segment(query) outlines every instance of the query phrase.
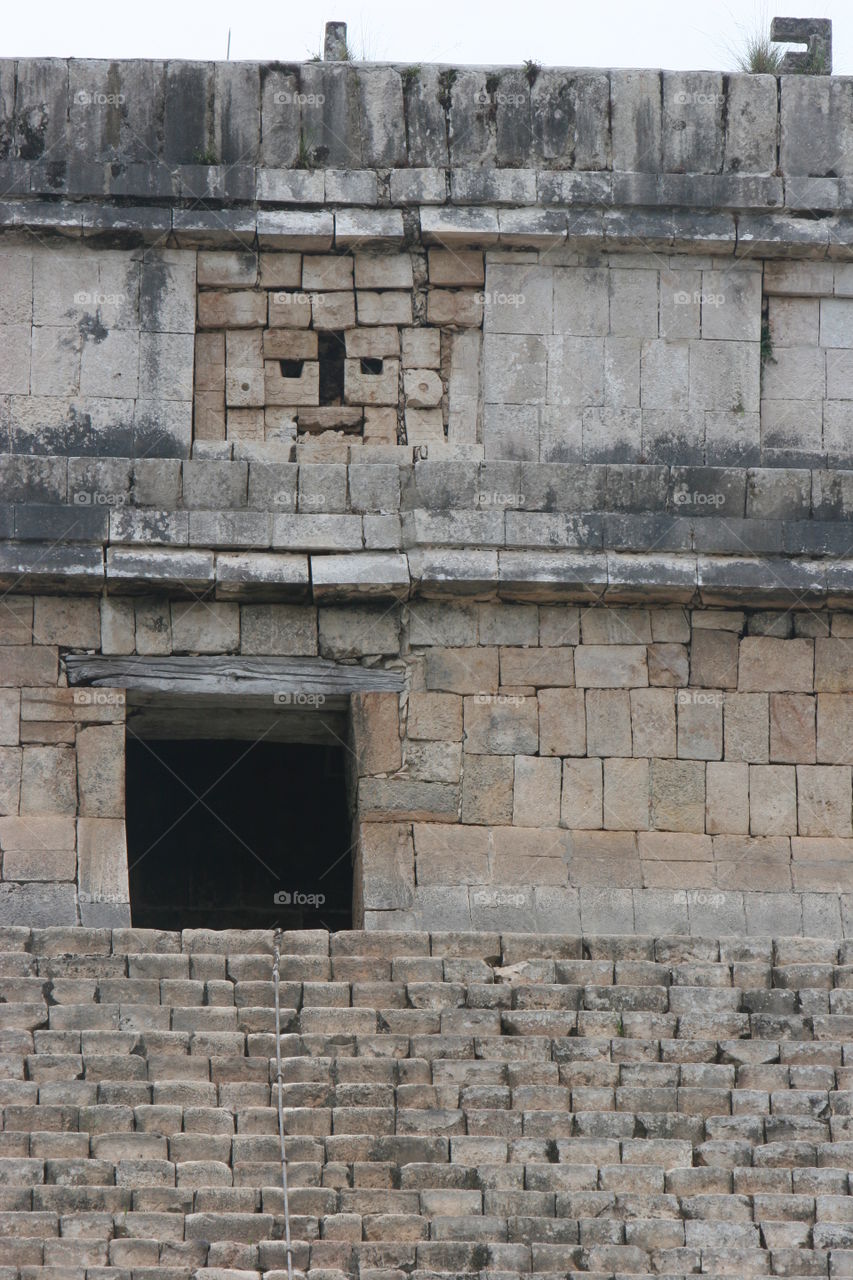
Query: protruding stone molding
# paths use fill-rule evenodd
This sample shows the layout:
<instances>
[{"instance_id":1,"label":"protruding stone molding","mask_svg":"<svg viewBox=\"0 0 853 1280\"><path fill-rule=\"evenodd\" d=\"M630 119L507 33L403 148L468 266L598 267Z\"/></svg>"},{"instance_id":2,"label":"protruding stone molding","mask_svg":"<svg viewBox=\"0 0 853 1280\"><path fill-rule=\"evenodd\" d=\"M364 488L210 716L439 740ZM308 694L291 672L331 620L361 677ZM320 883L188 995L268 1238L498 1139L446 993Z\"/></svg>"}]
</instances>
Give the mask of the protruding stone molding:
<instances>
[{"instance_id":1,"label":"protruding stone molding","mask_svg":"<svg viewBox=\"0 0 853 1280\"><path fill-rule=\"evenodd\" d=\"M413 209L419 231L404 223L401 209L348 207L331 210L304 207L194 209L151 206L136 208L84 203L21 200L0 203L0 235L37 233L131 244L153 243L185 248L232 248L319 252L376 247L396 250L419 243L456 248L548 249L562 246L583 251L624 249L729 256L853 259L853 213L828 213L818 217L795 216L791 211L715 211L712 207L678 208L676 204L566 205L558 206L421 205ZM815 193L818 205L829 204L823 195Z\"/></svg>"},{"instance_id":2,"label":"protruding stone molding","mask_svg":"<svg viewBox=\"0 0 853 1280\"><path fill-rule=\"evenodd\" d=\"M413 548L404 553L310 554L297 576L270 571L270 552L240 553L183 548L108 547L105 558L102 548L31 544L0 543L0 587L6 591L65 591L126 595L156 593L178 598L198 598L201 594L224 600L313 600L318 603L366 599L398 601L419 597L497 599L538 602L565 601L624 603L666 601L698 605L782 608L850 607L853 596L853 558L713 555L601 551ZM239 560L239 575L230 572L236 556Z\"/></svg>"}]
</instances>

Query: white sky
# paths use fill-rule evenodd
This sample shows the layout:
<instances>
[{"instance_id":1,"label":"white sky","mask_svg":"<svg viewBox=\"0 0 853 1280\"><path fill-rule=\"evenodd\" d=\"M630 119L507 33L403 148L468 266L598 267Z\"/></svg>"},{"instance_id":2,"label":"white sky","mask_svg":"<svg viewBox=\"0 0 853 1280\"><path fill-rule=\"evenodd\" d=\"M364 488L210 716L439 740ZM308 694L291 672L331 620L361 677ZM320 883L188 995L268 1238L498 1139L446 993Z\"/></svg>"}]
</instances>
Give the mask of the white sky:
<instances>
[{"instance_id":1,"label":"white sky","mask_svg":"<svg viewBox=\"0 0 853 1280\"><path fill-rule=\"evenodd\" d=\"M298 0L259 0L235 5L228 0L89 0L82 6L59 0L22 4L6 0L0 32L0 57L59 56L102 58L151 58L224 59L230 27L232 60L301 61L320 49L326 19L347 20L352 44L372 60L418 63L518 64L529 58L544 65L666 67L680 69L735 69L734 54L748 33L768 31L772 14L834 18L834 69L837 74L853 74L853 7L848 0L782 0L770 7L761 0L603 0L574 6L554 0Z\"/></svg>"}]
</instances>

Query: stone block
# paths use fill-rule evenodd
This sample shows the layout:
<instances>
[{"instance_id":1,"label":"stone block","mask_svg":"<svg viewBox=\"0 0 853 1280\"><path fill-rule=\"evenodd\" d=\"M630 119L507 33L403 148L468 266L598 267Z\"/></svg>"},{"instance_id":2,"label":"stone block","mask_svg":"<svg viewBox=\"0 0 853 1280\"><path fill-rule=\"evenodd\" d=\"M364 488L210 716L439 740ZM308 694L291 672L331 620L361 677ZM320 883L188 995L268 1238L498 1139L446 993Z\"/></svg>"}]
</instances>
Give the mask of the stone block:
<instances>
[{"instance_id":1,"label":"stone block","mask_svg":"<svg viewBox=\"0 0 853 1280\"><path fill-rule=\"evenodd\" d=\"M318 614L320 651L321 656L334 659L358 658L373 654L397 655L399 650L400 619L398 611L382 606L365 606L323 606Z\"/></svg>"},{"instance_id":2,"label":"stone block","mask_svg":"<svg viewBox=\"0 0 853 1280\"><path fill-rule=\"evenodd\" d=\"M686 832L703 832L705 828L705 765L700 761L654 759L651 764L651 825L653 829Z\"/></svg>"},{"instance_id":3,"label":"stone block","mask_svg":"<svg viewBox=\"0 0 853 1280\"><path fill-rule=\"evenodd\" d=\"M821 692L838 693L853 691L853 664L851 664L849 642L845 639L833 636L828 638L818 637L815 641L815 689Z\"/></svg>"},{"instance_id":4,"label":"stone block","mask_svg":"<svg viewBox=\"0 0 853 1280\"><path fill-rule=\"evenodd\" d=\"M571 648L557 648L533 647L528 648L502 647L500 653L501 684L505 686L562 687L574 685L573 657Z\"/></svg>"},{"instance_id":5,"label":"stone block","mask_svg":"<svg viewBox=\"0 0 853 1280\"><path fill-rule=\"evenodd\" d=\"M566 863L570 842L569 832L555 828L522 829L518 827L497 827L492 833L493 850L492 881L496 884L527 886L537 884L566 885L568 877Z\"/></svg>"},{"instance_id":6,"label":"stone block","mask_svg":"<svg viewBox=\"0 0 853 1280\"><path fill-rule=\"evenodd\" d=\"M604 828L615 830L645 830L649 827L650 811L649 764L647 759L605 759L604 764Z\"/></svg>"},{"instance_id":7,"label":"stone block","mask_svg":"<svg viewBox=\"0 0 853 1280\"><path fill-rule=\"evenodd\" d=\"M513 825L529 827L557 826L560 820L561 767L558 758L515 755L513 815Z\"/></svg>"},{"instance_id":8,"label":"stone block","mask_svg":"<svg viewBox=\"0 0 853 1280\"><path fill-rule=\"evenodd\" d=\"M17 745L20 739L19 734L21 695L19 689L0 689L0 746Z\"/></svg>"},{"instance_id":9,"label":"stone block","mask_svg":"<svg viewBox=\"0 0 853 1280\"><path fill-rule=\"evenodd\" d=\"M95 649L100 648L100 626L98 601L93 599L71 599L60 597L41 596L34 599L33 632L36 645L60 645L72 648Z\"/></svg>"},{"instance_id":10,"label":"stone block","mask_svg":"<svg viewBox=\"0 0 853 1280\"><path fill-rule=\"evenodd\" d=\"M853 833L851 822L851 766L798 765L796 769L798 825L798 835L810 837L850 837Z\"/></svg>"},{"instance_id":11,"label":"stone block","mask_svg":"<svg viewBox=\"0 0 853 1280\"><path fill-rule=\"evenodd\" d=\"M428 689L469 695L498 692L498 650L491 648L439 648L426 650L426 684Z\"/></svg>"},{"instance_id":12,"label":"stone block","mask_svg":"<svg viewBox=\"0 0 853 1280\"><path fill-rule=\"evenodd\" d=\"M107 655L120 655L133 654L135 647L135 627L134 610L132 602L115 599L103 598L100 603L101 652Z\"/></svg>"},{"instance_id":13,"label":"stone block","mask_svg":"<svg viewBox=\"0 0 853 1280\"><path fill-rule=\"evenodd\" d=\"M198 301L198 323L204 328L225 329L240 328L264 328L267 322L267 293L262 291L243 290L226 292L212 290L199 293Z\"/></svg>"},{"instance_id":14,"label":"stone block","mask_svg":"<svg viewBox=\"0 0 853 1280\"><path fill-rule=\"evenodd\" d=\"M814 686L815 644L830 644L831 640L815 641L805 638L783 639L749 636L741 639L738 682L738 689L745 691L798 692L811 692ZM826 670L824 658L822 669Z\"/></svg>"},{"instance_id":15,"label":"stone block","mask_svg":"<svg viewBox=\"0 0 853 1280\"><path fill-rule=\"evenodd\" d=\"M816 757L818 762L833 764L853 764L853 700L848 695L823 693L817 696L817 740Z\"/></svg>"},{"instance_id":16,"label":"stone block","mask_svg":"<svg viewBox=\"0 0 853 1280\"><path fill-rule=\"evenodd\" d=\"M475 826L436 824L428 823L415 823L413 829L416 877L418 885L440 885L489 884L492 878L489 863L489 836L485 829Z\"/></svg>"},{"instance_id":17,"label":"stone block","mask_svg":"<svg viewBox=\"0 0 853 1280\"><path fill-rule=\"evenodd\" d=\"M412 324L412 298L410 293L399 291L379 291L357 290L356 295L357 319L359 325L397 325L408 326Z\"/></svg>"},{"instance_id":18,"label":"stone block","mask_svg":"<svg viewBox=\"0 0 853 1280\"><path fill-rule=\"evenodd\" d=\"M22 767L22 750L16 746L2 746L0 750L0 811L5 815L17 815L19 810ZM25 728L24 735L24 741L28 740Z\"/></svg>"},{"instance_id":19,"label":"stone block","mask_svg":"<svg viewBox=\"0 0 853 1280\"><path fill-rule=\"evenodd\" d=\"M513 802L514 758L506 755L467 755L463 761L461 822L482 825L503 825L512 822Z\"/></svg>"},{"instance_id":20,"label":"stone block","mask_svg":"<svg viewBox=\"0 0 853 1280\"><path fill-rule=\"evenodd\" d=\"M710 834L747 834L749 830L749 764L738 762L708 762L706 774L706 831Z\"/></svg>"},{"instance_id":21,"label":"stone block","mask_svg":"<svg viewBox=\"0 0 853 1280\"><path fill-rule=\"evenodd\" d=\"M481 754L535 754L539 749L537 698L517 695L479 694L464 699L464 736L466 753Z\"/></svg>"},{"instance_id":22,"label":"stone block","mask_svg":"<svg viewBox=\"0 0 853 1280\"><path fill-rule=\"evenodd\" d=\"M727 760L737 760L763 764L769 760L769 703L767 694L757 693L734 693L726 692L724 707L724 755Z\"/></svg>"},{"instance_id":23,"label":"stone block","mask_svg":"<svg viewBox=\"0 0 853 1280\"><path fill-rule=\"evenodd\" d=\"M635 833L599 831L572 831L569 865L569 883L581 887L595 886L612 888L615 881L623 888L642 887L642 871L637 849L637 837ZM633 932L633 922L629 931Z\"/></svg>"},{"instance_id":24,"label":"stone block","mask_svg":"<svg viewBox=\"0 0 853 1280\"><path fill-rule=\"evenodd\" d=\"M125 730L123 725L92 725L79 727L77 734L77 775L79 795L79 814L88 817L116 818L124 816L125 791L124 748Z\"/></svg>"},{"instance_id":25,"label":"stone block","mask_svg":"<svg viewBox=\"0 0 853 1280\"><path fill-rule=\"evenodd\" d=\"M409 695L406 734L409 739L456 742L461 741L462 735L462 699L458 695L447 693L413 692Z\"/></svg>"},{"instance_id":26,"label":"stone block","mask_svg":"<svg viewBox=\"0 0 853 1280\"><path fill-rule=\"evenodd\" d=\"M598 759L565 759L563 763L561 810L561 824L571 829L600 829L603 825L603 784L602 761Z\"/></svg>"},{"instance_id":27,"label":"stone block","mask_svg":"<svg viewBox=\"0 0 853 1280\"><path fill-rule=\"evenodd\" d=\"M539 751L541 756L582 756L586 754L586 720L584 692L577 688L540 688L537 695L539 707Z\"/></svg>"},{"instance_id":28,"label":"stone block","mask_svg":"<svg viewBox=\"0 0 853 1280\"><path fill-rule=\"evenodd\" d=\"M256 283L258 271L258 257L252 252L200 251L197 258L197 278L199 286L252 287Z\"/></svg>"},{"instance_id":29,"label":"stone block","mask_svg":"<svg viewBox=\"0 0 853 1280\"><path fill-rule=\"evenodd\" d=\"M678 754L680 758L709 760L720 759L723 753L723 704L724 696L720 691L685 689L678 691L676 696L678 727Z\"/></svg>"},{"instance_id":30,"label":"stone block","mask_svg":"<svg viewBox=\"0 0 853 1280\"><path fill-rule=\"evenodd\" d=\"M41 928L55 926L75 926L77 922L77 904L74 886L70 884L0 884L0 923Z\"/></svg>"},{"instance_id":31,"label":"stone block","mask_svg":"<svg viewBox=\"0 0 853 1280\"><path fill-rule=\"evenodd\" d=\"M372 692L351 695L351 713L355 752L355 766L360 776L382 773L392 773L400 768L402 760L399 723L400 719L398 696L393 693Z\"/></svg>"},{"instance_id":32,"label":"stone block","mask_svg":"<svg viewBox=\"0 0 853 1280\"><path fill-rule=\"evenodd\" d=\"M791 694L773 693L769 699L770 727L770 761L782 763L814 764L816 760L816 737L815 733L816 699L808 694Z\"/></svg>"},{"instance_id":33,"label":"stone block","mask_svg":"<svg viewBox=\"0 0 853 1280\"><path fill-rule=\"evenodd\" d=\"M627 757L631 755L632 747L630 700L628 690L610 689L590 689L586 695L586 731L587 753L592 756L614 756Z\"/></svg>"},{"instance_id":34,"label":"stone block","mask_svg":"<svg viewBox=\"0 0 853 1280\"><path fill-rule=\"evenodd\" d=\"M356 857L356 882L364 910L397 910L409 908L412 904L414 889L414 849L411 829L407 824L384 823L364 823L359 829Z\"/></svg>"},{"instance_id":35,"label":"stone block","mask_svg":"<svg viewBox=\"0 0 853 1280\"><path fill-rule=\"evenodd\" d=\"M75 752L68 746L37 746L33 745L24 747L21 780L20 810L22 814L74 814L77 808L77 773Z\"/></svg>"},{"instance_id":36,"label":"stone block","mask_svg":"<svg viewBox=\"0 0 853 1280\"><path fill-rule=\"evenodd\" d=\"M633 751L634 757L672 757L676 756L676 725L675 698L672 692L664 688L631 689L630 696Z\"/></svg>"},{"instance_id":37,"label":"stone block","mask_svg":"<svg viewBox=\"0 0 853 1280\"><path fill-rule=\"evenodd\" d=\"M437 286L462 286L475 287L483 285L485 280L484 260L482 251L461 249L454 250L431 248L428 253L428 267L430 284Z\"/></svg>"},{"instance_id":38,"label":"stone block","mask_svg":"<svg viewBox=\"0 0 853 1280\"><path fill-rule=\"evenodd\" d=\"M121 819L89 817L80 817L77 823L79 896L84 923L95 923L105 910L107 918L112 915L115 923L129 925L130 917L125 822ZM84 904L89 910L83 912Z\"/></svg>"},{"instance_id":39,"label":"stone block","mask_svg":"<svg viewBox=\"0 0 853 1280\"><path fill-rule=\"evenodd\" d=\"M737 688L739 637L733 632L701 629L693 632L690 649L690 683L694 686L710 688Z\"/></svg>"},{"instance_id":40,"label":"stone block","mask_svg":"<svg viewBox=\"0 0 853 1280\"><path fill-rule=\"evenodd\" d=\"M749 787L750 791L750 834L755 835L789 835L797 831L797 800L795 767L787 765L750 765Z\"/></svg>"},{"instance_id":41,"label":"stone block","mask_svg":"<svg viewBox=\"0 0 853 1280\"><path fill-rule=\"evenodd\" d=\"M689 677L687 648L684 644L674 643L653 643L647 647L647 659L649 684L654 686L677 687L687 684Z\"/></svg>"},{"instance_id":42,"label":"stone block","mask_svg":"<svg viewBox=\"0 0 853 1280\"><path fill-rule=\"evenodd\" d=\"M177 652L204 653L225 653L238 651L240 644L240 621L239 606L235 603L199 601L189 602L174 602L171 606L172 649Z\"/></svg>"},{"instance_id":43,"label":"stone block","mask_svg":"<svg viewBox=\"0 0 853 1280\"><path fill-rule=\"evenodd\" d=\"M648 685L648 673L645 647L640 645L592 645L582 644L575 649L575 682L578 687L602 689L641 687Z\"/></svg>"}]
</instances>

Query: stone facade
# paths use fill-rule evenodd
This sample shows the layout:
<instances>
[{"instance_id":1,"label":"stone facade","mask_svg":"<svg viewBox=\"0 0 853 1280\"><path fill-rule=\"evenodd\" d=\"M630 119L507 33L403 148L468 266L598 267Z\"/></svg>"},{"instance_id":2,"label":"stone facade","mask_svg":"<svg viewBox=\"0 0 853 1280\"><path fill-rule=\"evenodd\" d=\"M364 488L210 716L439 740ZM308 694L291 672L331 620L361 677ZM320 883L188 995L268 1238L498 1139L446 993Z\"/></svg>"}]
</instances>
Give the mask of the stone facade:
<instances>
[{"instance_id":1,"label":"stone facade","mask_svg":"<svg viewBox=\"0 0 853 1280\"><path fill-rule=\"evenodd\" d=\"M0 915L12 922L124 926L129 920L123 801L125 687L70 682L67 655L324 660L336 669L394 672L404 692L352 693L348 715L355 921L369 929L429 928L755 932L782 918L787 932L847 934L853 900L849 645L853 568L848 529L853 502L853 317L849 177L826 139L843 138L847 80L648 72L538 72L308 65L301 67L0 63L6 201L0 208L0 554L3 717Z\"/></svg>"}]
</instances>

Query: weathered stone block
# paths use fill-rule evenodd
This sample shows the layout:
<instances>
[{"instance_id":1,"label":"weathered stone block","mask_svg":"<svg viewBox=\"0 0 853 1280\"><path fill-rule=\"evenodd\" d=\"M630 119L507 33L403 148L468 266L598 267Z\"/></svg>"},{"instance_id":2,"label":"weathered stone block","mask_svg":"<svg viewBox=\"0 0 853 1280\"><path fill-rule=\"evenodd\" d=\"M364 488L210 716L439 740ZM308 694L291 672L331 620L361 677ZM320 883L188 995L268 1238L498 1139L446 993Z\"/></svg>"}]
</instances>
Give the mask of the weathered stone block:
<instances>
[{"instance_id":1,"label":"weathered stone block","mask_svg":"<svg viewBox=\"0 0 853 1280\"><path fill-rule=\"evenodd\" d=\"M706 777L706 831L711 834L725 833L747 834L749 830L749 767L746 763L734 762L708 762Z\"/></svg>"},{"instance_id":2,"label":"weathered stone block","mask_svg":"<svg viewBox=\"0 0 853 1280\"><path fill-rule=\"evenodd\" d=\"M797 765L797 797L798 829L799 835L817 837L826 836L849 837L853 834L851 822L851 766Z\"/></svg>"},{"instance_id":3,"label":"weathered stone block","mask_svg":"<svg viewBox=\"0 0 853 1280\"><path fill-rule=\"evenodd\" d=\"M440 884L449 885L488 884L491 880L488 831L476 826L416 823L413 828L416 876L418 885Z\"/></svg>"},{"instance_id":4,"label":"weathered stone block","mask_svg":"<svg viewBox=\"0 0 853 1280\"><path fill-rule=\"evenodd\" d=\"M739 760L754 763L760 763L769 761L769 708L768 695L760 693L729 693L725 693L724 716L724 755L727 760Z\"/></svg>"},{"instance_id":5,"label":"weathered stone block","mask_svg":"<svg viewBox=\"0 0 853 1280\"><path fill-rule=\"evenodd\" d=\"M367 775L393 772L400 768L402 759L399 723L400 718L398 698L396 694L375 692L351 695L351 711L356 767L359 775Z\"/></svg>"},{"instance_id":6,"label":"weathered stone block","mask_svg":"<svg viewBox=\"0 0 853 1280\"><path fill-rule=\"evenodd\" d=\"M676 723L675 700L673 693L664 688L632 689L630 695L633 753L634 757L672 757L676 756Z\"/></svg>"},{"instance_id":7,"label":"weathered stone block","mask_svg":"<svg viewBox=\"0 0 853 1280\"><path fill-rule=\"evenodd\" d=\"M813 641L805 638L785 639L747 636L741 640L738 675L738 688L743 691L798 692L811 692L814 686L815 644L831 644L831 640ZM827 654L821 658L823 672L826 668Z\"/></svg>"},{"instance_id":8,"label":"weathered stone block","mask_svg":"<svg viewBox=\"0 0 853 1280\"><path fill-rule=\"evenodd\" d=\"M80 801L79 813L85 817L123 818L125 797L124 746L125 731L123 725L93 725L80 727L77 733L77 777Z\"/></svg>"},{"instance_id":9,"label":"weathered stone block","mask_svg":"<svg viewBox=\"0 0 853 1280\"><path fill-rule=\"evenodd\" d=\"M600 829L603 824L603 788L602 761L598 759L566 759L563 763L561 810L561 824L571 829Z\"/></svg>"},{"instance_id":10,"label":"weathered stone block","mask_svg":"<svg viewBox=\"0 0 853 1280\"><path fill-rule=\"evenodd\" d=\"M755 835L789 835L797 830L797 800L795 767L786 765L750 765L750 834Z\"/></svg>"},{"instance_id":11,"label":"weathered stone block","mask_svg":"<svg viewBox=\"0 0 853 1280\"><path fill-rule=\"evenodd\" d=\"M588 755L626 757L631 755L632 749L630 703L628 691L615 689L590 689L586 695L586 707L587 751Z\"/></svg>"},{"instance_id":12,"label":"weathered stone block","mask_svg":"<svg viewBox=\"0 0 853 1280\"><path fill-rule=\"evenodd\" d=\"M469 755L464 757L461 818L462 822L483 825L502 825L512 822L513 804L514 758L506 755Z\"/></svg>"},{"instance_id":13,"label":"weathered stone block","mask_svg":"<svg viewBox=\"0 0 853 1280\"><path fill-rule=\"evenodd\" d=\"M618 830L645 830L649 827L650 807L649 764L647 759L605 759L604 764L604 828Z\"/></svg>"},{"instance_id":14,"label":"weathered stone block","mask_svg":"<svg viewBox=\"0 0 853 1280\"><path fill-rule=\"evenodd\" d=\"M560 761L555 758L545 758L523 755L515 755L513 825L530 827L557 826L560 820Z\"/></svg>"},{"instance_id":15,"label":"weathered stone block","mask_svg":"<svg viewBox=\"0 0 853 1280\"><path fill-rule=\"evenodd\" d=\"M816 760L816 741L815 732L816 698L806 694L788 694L776 693L769 696L770 725L770 762L814 764Z\"/></svg>"},{"instance_id":16,"label":"weathered stone block","mask_svg":"<svg viewBox=\"0 0 853 1280\"><path fill-rule=\"evenodd\" d=\"M721 757L723 753L723 704L724 696L721 692L687 689L678 691L676 697L678 724L678 754L680 758L713 760Z\"/></svg>"},{"instance_id":17,"label":"weathered stone block","mask_svg":"<svg viewBox=\"0 0 853 1280\"><path fill-rule=\"evenodd\" d=\"M414 888L414 851L411 828L405 824L383 823L365 823L360 826L356 856L356 879L363 910L396 910L408 908L412 903Z\"/></svg>"},{"instance_id":18,"label":"weathered stone block","mask_svg":"<svg viewBox=\"0 0 853 1280\"><path fill-rule=\"evenodd\" d=\"M578 689L562 688L543 688L538 691L539 717L539 751L541 756L583 756L586 752L586 721L584 692Z\"/></svg>"},{"instance_id":19,"label":"weathered stone block","mask_svg":"<svg viewBox=\"0 0 853 1280\"><path fill-rule=\"evenodd\" d=\"M642 687L648 685L648 673L645 647L638 645L590 645L582 644L575 649L575 683L580 687L597 689Z\"/></svg>"},{"instance_id":20,"label":"weathered stone block","mask_svg":"<svg viewBox=\"0 0 853 1280\"><path fill-rule=\"evenodd\" d=\"M178 652L214 653L235 652L240 648L240 617L239 606L234 603L195 601L190 603L174 602L171 607L171 627L173 649Z\"/></svg>"},{"instance_id":21,"label":"weathered stone block","mask_svg":"<svg viewBox=\"0 0 853 1280\"><path fill-rule=\"evenodd\" d=\"M654 829L662 830L702 832L705 828L705 764L699 761L673 760L656 760L651 761L651 824Z\"/></svg>"},{"instance_id":22,"label":"weathered stone block","mask_svg":"<svg viewBox=\"0 0 853 1280\"><path fill-rule=\"evenodd\" d=\"M409 739L456 742L462 739L462 699L458 695L446 693L412 692L409 696L406 732Z\"/></svg>"},{"instance_id":23,"label":"weathered stone block","mask_svg":"<svg viewBox=\"0 0 853 1280\"><path fill-rule=\"evenodd\" d=\"M26 746L23 750L20 805L22 814L74 814L77 808L77 774L75 753L71 748L62 746Z\"/></svg>"},{"instance_id":24,"label":"weathered stone block","mask_svg":"<svg viewBox=\"0 0 853 1280\"><path fill-rule=\"evenodd\" d=\"M466 697L464 703L464 730L465 752L477 754L533 754L538 751L538 706L536 698L516 695L480 694L473 697Z\"/></svg>"}]
</instances>

